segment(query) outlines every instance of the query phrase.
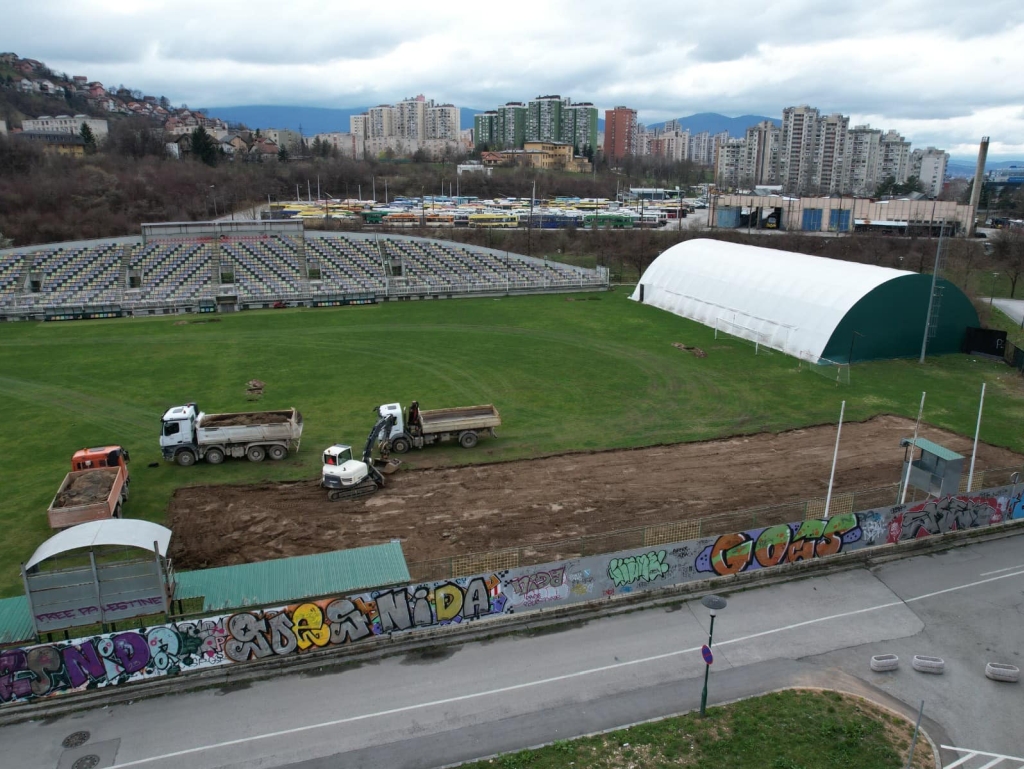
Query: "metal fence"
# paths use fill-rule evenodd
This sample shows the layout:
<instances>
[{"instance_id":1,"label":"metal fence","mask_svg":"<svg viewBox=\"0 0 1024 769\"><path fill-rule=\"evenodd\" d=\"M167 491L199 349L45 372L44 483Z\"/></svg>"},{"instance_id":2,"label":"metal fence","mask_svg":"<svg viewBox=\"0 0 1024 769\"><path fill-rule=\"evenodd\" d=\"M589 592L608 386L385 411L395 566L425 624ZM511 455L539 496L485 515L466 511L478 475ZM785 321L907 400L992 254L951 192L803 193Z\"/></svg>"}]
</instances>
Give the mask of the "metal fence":
<instances>
[{"instance_id":1,"label":"metal fence","mask_svg":"<svg viewBox=\"0 0 1024 769\"><path fill-rule=\"evenodd\" d=\"M655 546L803 520L823 518L825 509L825 497L784 504L760 507L698 518L653 524L537 544L530 544L488 552L461 555L407 564L412 581L435 581L613 552ZM900 483L895 483L878 488L833 494L829 508L830 516L896 505L899 500ZM1016 483L1024 474L1024 465L976 472L970 486L974 490ZM905 501L909 504L926 498L925 493L911 486ZM967 492L967 475L961 479L960 492Z\"/></svg>"}]
</instances>

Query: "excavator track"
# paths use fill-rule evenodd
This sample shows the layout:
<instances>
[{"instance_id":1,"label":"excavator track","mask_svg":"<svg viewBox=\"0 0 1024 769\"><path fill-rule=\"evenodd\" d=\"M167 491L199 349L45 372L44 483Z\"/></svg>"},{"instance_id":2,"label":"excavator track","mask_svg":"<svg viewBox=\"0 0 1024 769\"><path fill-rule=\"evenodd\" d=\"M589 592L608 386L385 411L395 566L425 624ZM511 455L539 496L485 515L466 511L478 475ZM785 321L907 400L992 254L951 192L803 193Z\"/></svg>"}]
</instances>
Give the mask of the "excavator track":
<instances>
[{"instance_id":1,"label":"excavator track","mask_svg":"<svg viewBox=\"0 0 1024 769\"><path fill-rule=\"evenodd\" d=\"M368 478L358 485L347 489L332 489L328 490L328 500L334 502L356 499L374 494L378 489L378 485L373 481Z\"/></svg>"}]
</instances>

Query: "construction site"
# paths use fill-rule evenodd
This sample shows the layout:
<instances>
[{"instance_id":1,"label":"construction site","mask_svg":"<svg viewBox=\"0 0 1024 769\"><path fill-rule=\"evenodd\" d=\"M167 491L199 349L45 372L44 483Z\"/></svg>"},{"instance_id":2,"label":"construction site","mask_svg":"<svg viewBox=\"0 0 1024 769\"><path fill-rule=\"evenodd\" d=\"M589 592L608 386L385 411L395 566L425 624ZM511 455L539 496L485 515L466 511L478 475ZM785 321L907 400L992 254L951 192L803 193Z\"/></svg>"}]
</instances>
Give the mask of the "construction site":
<instances>
[{"instance_id":1,"label":"construction site","mask_svg":"<svg viewBox=\"0 0 1024 769\"><path fill-rule=\"evenodd\" d=\"M725 514L777 505L776 522L762 515L761 525L799 519L802 502L826 496L836 432L834 425L708 441L623 450L567 454L520 461L457 467L430 466L427 458L417 470L402 469L388 477L386 487L364 499L330 503L318 480L283 483L193 486L177 490L170 504L167 521L175 533L171 554L180 568L197 569L358 547L399 539L410 567L419 562L511 548L534 549L537 563L577 555L578 539L639 527L703 519L702 535L751 526L751 517ZM914 434L914 420L882 415L865 422L844 424L835 477L834 495L877 490L858 496L857 509L894 504L904 455L899 441ZM1024 465L1021 454L979 443L976 471ZM967 437L922 424L919 435L969 457L973 442Z\"/></svg>"}]
</instances>

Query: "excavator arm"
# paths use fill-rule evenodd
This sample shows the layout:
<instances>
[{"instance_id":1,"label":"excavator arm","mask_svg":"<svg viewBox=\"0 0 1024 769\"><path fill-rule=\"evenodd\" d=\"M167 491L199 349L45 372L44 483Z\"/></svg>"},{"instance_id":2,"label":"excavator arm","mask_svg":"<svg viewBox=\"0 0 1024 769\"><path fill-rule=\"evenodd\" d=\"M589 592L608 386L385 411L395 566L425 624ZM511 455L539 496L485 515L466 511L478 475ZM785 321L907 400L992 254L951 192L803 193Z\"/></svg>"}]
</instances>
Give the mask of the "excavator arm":
<instances>
[{"instance_id":1,"label":"excavator arm","mask_svg":"<svg viewBox=\"0 0 1024 769\"><path fill-rule=\"evenodd\" d=\"M391 430L395 423L395 415L389 414L378 420L369 433L362 457L363 463L372 467L372 457L373 447L382 431L389 439Z\"/></svg>"}]
</instances>

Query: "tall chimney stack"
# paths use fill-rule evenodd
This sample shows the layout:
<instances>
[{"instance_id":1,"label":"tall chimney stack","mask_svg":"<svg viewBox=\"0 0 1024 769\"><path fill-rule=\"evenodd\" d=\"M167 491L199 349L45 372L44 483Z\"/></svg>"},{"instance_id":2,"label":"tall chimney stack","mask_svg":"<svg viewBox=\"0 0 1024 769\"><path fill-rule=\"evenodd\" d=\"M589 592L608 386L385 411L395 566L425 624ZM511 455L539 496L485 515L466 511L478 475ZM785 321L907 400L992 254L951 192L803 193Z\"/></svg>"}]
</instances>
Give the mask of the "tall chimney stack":
<instances>
[{"instance_id":1,"label":"tall chimney stack","mask_svg":"<svg viewBox=\"0 0 1024 769\"><path fill-rule=\"evenodd\" d=\"M982 187L984 183L985 168L990 137L986 136L981 139L975 176L970 201L970 224L967 232L968 237L974 237L975 233L977 214Z\"/></svg>"}]
</instances>

